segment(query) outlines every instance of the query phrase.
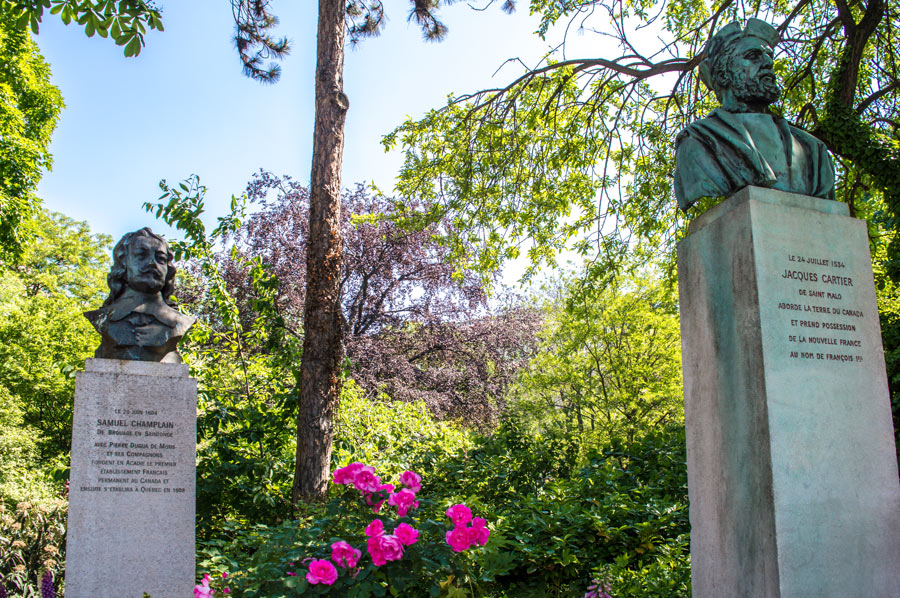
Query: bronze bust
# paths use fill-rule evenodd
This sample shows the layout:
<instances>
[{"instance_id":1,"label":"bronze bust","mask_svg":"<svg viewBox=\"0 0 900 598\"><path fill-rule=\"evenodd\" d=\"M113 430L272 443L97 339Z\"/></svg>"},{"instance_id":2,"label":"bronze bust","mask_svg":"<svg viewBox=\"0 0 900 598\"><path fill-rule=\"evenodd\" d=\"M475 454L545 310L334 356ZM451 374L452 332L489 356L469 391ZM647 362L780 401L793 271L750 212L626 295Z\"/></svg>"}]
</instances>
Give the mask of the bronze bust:
<instances>
[{"instance_id":1,"label":"bronze bust","mask_svg":"<svg viewBox=\"0 0 900 598\"><path fill-rule=\"evenodd\" d=\"M705 118L692 123L676 136L676 160L674 190L679 206L685 211L700 198L728 196L749 184L834 200L834 167L825 145L812 135L770 112L769 108L782 94L774 73L773 50L780 38L775 28L761 20L750 18L744 28L735 22L726 25L711 38L706 47L706 58L700 65L700 78L715 94L722 105Z\"/></svg>"},{"instance_id":2,"label":"bronze bust","mask_svg":"<svg viewBox=\"0 0 900 598\"><path fill-rule=\"evenodd\" d=\"M102 336L101 343L95 353L96 358L182 363L181 357L177 351L177 344L194 322L195 318L182 314L171 306L175 274L174 255L163 238L146 227L137 231L125 234L113 249L113 265L107 278L110 294L100 309L85 312L85 316Z\"/></svg>"}]
</instances>

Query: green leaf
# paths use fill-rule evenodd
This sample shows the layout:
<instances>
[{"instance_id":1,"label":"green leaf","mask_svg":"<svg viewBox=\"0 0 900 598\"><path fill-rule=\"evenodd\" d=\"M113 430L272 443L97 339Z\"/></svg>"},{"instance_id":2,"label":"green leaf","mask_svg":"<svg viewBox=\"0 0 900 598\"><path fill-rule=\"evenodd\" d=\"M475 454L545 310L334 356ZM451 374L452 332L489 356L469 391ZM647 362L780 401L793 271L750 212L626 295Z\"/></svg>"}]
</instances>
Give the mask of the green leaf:
<instances>
[{"instance_id":1,"label":"green leaf","mask_svg":"<svg viewBox=\"0 0 900 598\"><path fill-rule=\"evenodd\" d=\"M141 40L137 36L133 36L127 44L124 49L124 55L127 57L131 57L136 56L140 53L141 45Z\"/></svg>"}]
</instances>

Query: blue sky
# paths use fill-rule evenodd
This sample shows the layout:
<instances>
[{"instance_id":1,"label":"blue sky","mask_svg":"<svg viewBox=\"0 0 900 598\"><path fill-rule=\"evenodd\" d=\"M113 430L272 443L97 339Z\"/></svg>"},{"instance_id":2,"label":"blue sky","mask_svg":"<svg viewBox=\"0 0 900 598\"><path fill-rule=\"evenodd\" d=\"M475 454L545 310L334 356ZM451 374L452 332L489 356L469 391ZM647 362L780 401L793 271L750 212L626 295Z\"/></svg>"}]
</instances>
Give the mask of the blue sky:
<instances>
[{"instance_id":1,"label":"blue sky","mask_svg":"<svg viewBox=\"0 0 900 598\"><path fill-rule=\"evenodd\" d=\"M75 26L67 27L48 14L36 39L53 72L53 79L67 102L53 140L54 167L37 188L47 207L91 224L93 230L116 236L146 225L166 234L166 228L141 209L141 204L159 197L158 181L164 177L172 184L196 172L207 187L207 223L225 212L231 195L241 193L252 173L262 168L308 181L312 140L316 2L273 0L271 7L281 19L280 31L294 42L292 54L282 63L283 77L276 85L262 85L243 76L232 42L233 24L229 1L221 0L163 1L165 32L148 34L146 47L137 59L126 59L110 39L88 38ZM424 43L416 26L406 22L408 0L385 0L389 21L381 37L364 40L358 49L348 51L345 67L345 91L352 102L347 123L343 175L344 186L371 181L390 191L402 156L384 153L379 139L409 115L414 117L443 104L447 95L500 85L519 73L512 65L493 75L507 58L518 57L533 65L549 47L533 34L538 21L528 16L525 2L514 16L503 14L497 5L478 13L462 2L443 9L443 19L451 31L442 43Z\"/></svg>"}]
</instances>

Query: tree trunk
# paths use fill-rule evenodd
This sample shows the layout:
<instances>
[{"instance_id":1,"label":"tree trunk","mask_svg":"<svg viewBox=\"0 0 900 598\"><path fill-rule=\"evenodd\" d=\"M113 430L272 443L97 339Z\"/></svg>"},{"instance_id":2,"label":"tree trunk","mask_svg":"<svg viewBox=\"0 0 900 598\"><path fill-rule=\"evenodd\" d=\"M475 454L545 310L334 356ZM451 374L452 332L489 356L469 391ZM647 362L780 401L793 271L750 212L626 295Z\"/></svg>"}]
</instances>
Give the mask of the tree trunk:
<instances>
[{"instance_id":1,"label":"tree trunk","mask_svg":"<svg viewBox=\"0 0 900 598\"><path fill-rule=\"evenodd\" d=\"M321 498L327 490L331 457L334 409L341 391L340 366L343 351L342 342L339 297L342 245L340 223L340 178L344 138L344 124L349 102L342 90L344 51L344 17L345 3L340 0L319 0L319 10L315 102L316 108L310 188L309 237L307 243L307 286L304 310L304 340L301 368L296 461L292 498L295 505L300 501Z\"/></svg>"}]
</instances>

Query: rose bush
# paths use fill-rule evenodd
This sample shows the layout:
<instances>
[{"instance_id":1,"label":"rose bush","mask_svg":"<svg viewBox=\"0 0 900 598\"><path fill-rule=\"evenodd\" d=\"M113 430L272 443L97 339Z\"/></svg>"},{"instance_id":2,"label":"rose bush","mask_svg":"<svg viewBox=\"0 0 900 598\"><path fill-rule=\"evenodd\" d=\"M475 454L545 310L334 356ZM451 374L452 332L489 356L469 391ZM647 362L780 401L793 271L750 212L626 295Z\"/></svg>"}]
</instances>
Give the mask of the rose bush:
<instances>
[{"instance_id":1,"label":"rose bush","mask_svg":"<svg viewBox=\"0 0 900 598\"><path fill-rule=\"evenodd\" d=\"M334 497L319 512L301 521L286 523L263 544L259 545L248 563L218 563L232 570L230 583L238 595L252 597L325 595L353 597L384 596L437 596L451 588L464 586L471 593L484 576L477 568L475 553L488 543L491 533L485 518L473 517L472 509L463 504L441 505L422 495L422 477L414 471L404 470L393 483L385 483L373 467L357 461L333 471ZM443 510L446 520L439 517Z\"/></svg>"}]
</instances>

